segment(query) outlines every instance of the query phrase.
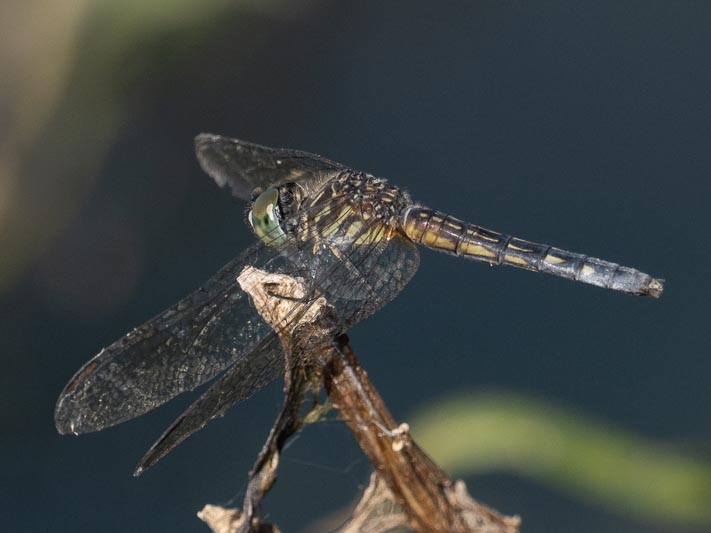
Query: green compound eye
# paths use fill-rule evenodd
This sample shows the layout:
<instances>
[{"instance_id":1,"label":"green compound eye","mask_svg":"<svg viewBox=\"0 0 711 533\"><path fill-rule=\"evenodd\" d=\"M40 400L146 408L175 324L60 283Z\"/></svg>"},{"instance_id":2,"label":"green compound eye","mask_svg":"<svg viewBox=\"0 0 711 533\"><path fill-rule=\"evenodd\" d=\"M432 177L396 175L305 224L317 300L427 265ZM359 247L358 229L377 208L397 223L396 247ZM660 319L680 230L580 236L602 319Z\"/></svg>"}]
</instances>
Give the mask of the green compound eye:
<instances>
[{"instance_id":1,"label":"green compound eye","mask_svg":"<svg viewBox=\"0 0 711 533\"><path fill-rule=\"evenodd\" d=\"M276 188L270 188L257 197L253 204L248 216L249 221L256 235L267 244L282 244L286 239L286 235L283 231L279 223L277 209L279 194Z\"/></svg>"}]
</instances>

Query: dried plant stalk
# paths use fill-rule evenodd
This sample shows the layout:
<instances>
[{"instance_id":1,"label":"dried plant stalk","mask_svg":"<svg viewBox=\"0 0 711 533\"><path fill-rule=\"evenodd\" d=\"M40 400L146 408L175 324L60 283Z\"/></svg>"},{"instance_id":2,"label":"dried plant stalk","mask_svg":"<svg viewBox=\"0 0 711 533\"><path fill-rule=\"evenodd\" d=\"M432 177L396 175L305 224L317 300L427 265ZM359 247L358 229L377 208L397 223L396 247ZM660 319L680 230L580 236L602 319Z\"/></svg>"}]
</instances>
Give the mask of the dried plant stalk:
<instances>
[{"instance_id":1,"label":"dried plant stalk","mask_svg":"<svg viewBox=\"0 0 711 533\"><path fill-rule=\"evenodd\" d=\"M308 391L319 389L322 383L361 447L376 468L369 486L348 522L339 530L344 533L360 531L373 533L408 527L418 532L440 531L444 532L517 533L520 525L519 517L506 517L470 498L463 481L453 483L413 440L406 424L397 425L353 353L346 336L338 334L334 311L323 296L308 294L303 280L246 267L237 280L250 296L261 315L279 334L286 356L285 399L283 408L253 468L244 502L244 513L208 506L199 514L216 533L279 531L276 526L261 519L259 510L263 498L276 480L280 452L287 439L303 425L299 410ZM295 308L294 301L302 301L301 308Z\"/></svg>"}]
</instances>

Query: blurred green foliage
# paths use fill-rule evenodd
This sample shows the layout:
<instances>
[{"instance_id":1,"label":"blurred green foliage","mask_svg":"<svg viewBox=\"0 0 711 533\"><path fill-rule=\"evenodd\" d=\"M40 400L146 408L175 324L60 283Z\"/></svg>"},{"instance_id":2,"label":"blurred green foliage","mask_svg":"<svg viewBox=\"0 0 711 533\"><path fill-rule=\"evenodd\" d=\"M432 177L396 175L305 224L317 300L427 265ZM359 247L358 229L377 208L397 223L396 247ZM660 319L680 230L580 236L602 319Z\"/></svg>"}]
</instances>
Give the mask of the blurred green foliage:
<instances>
[{"instance_id":1,"label":"blurred green foliage","mask_svg":"<svg viewBox=\"0 0 711 533\"><path fill-rule=\"evenodd\" d=\"M146 2L134 0L120 3L103 1L65 0L51 4L51 17L44 2L32 1L0 7L0 76L3 80L0 97L0 249L5 250L4 261L0 262L0 293L25 272L75 216L92 189L97 169L123 124L135 81L151 75L156 63L150 52L160 43L159 50L186 50L194 38L209 30L223 13L241 10L276 10L280 0L231 2L227 0L192 1L188 0ZM238 67L241 58L231 58L234 68Z\"/></svg>"},{"instance_id":2,"label":"blurred green foliage","mask_svg":"<svg viewBox=\"0 0 711 533\"><path fill-rule=\"evenodd\" d=\"M671 446L648 439L576 411L563 408L541 400L506 392L454 395L434 402L412 418L413 435L443 468L455 476L470 475L494 470L515 472L564 492L642 520L682 525L711 525L711 463L681 454Z\"/></svg>"}]
</instances>

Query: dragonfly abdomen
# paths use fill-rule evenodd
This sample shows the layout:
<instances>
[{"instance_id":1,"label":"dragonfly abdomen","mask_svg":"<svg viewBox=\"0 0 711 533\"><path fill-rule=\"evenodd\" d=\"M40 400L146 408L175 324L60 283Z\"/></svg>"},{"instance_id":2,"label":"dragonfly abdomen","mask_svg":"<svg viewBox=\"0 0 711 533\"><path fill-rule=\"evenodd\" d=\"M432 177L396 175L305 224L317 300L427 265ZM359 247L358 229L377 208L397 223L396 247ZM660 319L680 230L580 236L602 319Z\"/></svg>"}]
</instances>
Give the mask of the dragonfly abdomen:
<instances>
[{"instance_id":1,"label":"dragonfly abdomen","mask_svg":"<svg viewBox=\"0 0 711 533\"><path fill-rule=\"evenodd\" d=\"M631 294L659 297L663 290L663 282L637 270L614 263L549 246L520 239L465 222L441 212L422 207L411 207L402 216L402 227L407 236L415 242L439 251L497 265L509 265L533 271L547 273L561 277Z\"/></svg>"}]
</instances>

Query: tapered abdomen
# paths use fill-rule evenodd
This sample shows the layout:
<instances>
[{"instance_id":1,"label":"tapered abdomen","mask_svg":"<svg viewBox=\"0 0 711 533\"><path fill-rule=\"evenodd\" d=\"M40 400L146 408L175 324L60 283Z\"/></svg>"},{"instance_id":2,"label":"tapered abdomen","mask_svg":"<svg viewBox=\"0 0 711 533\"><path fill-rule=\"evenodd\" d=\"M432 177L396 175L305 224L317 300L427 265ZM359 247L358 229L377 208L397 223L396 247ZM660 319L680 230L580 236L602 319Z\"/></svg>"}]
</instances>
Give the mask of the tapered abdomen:
<instances>
[{"instance_id":1,"label":"tapered abdomen","mask_svg":"<svg viewBox=\"0 0 711 533\"><path fill-rule=\"evenodd\" d=\"M530 242L464 222L449 215L423 207L411 207L404 213L401 223L405 234L416 243L457 256L461 256L495 265L509 265L538 272L542 272L610 289L632 294L659 297L663 290L663 280L657 279L637 270L599 259L542 244Z\"/></svg>"}]
</instances>

